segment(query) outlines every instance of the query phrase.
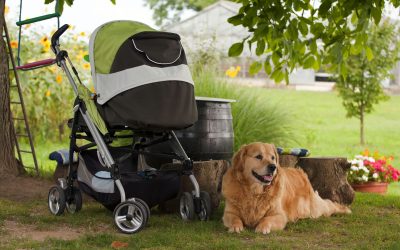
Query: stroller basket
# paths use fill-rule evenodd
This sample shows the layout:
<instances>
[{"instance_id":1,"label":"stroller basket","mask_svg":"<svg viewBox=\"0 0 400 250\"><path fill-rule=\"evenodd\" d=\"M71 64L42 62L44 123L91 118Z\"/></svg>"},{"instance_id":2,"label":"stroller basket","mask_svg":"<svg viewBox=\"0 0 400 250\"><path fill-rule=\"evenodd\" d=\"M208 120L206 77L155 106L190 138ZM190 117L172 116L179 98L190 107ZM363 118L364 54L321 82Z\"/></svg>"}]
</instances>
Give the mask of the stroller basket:
<instances>
[{"instance_id":1,"label":"stroller basket","mask_svg":"<svg viewBox=\"0 0 400 250\"><path fill-rule=\"evenodd\" d=\"M137 158L131 156L119 164L122 185L125 186L126 197L136 197L145 201L150 208L176 197L179 191L180 185L180 178L177 172L168 171L158 171L157 175L147 177L141 175L134 170L137 163ZM80 189L89 195L107 208L113 210L120 202L120 194L111 176L111 172L103 167L98 160L97 154L97 150L87 150L80 153L79 157L78 176L77 178ZM114 158L118 158L122 156L121 152L116 148L111 148L110 151Z\"/></svg>"}]
</instances>

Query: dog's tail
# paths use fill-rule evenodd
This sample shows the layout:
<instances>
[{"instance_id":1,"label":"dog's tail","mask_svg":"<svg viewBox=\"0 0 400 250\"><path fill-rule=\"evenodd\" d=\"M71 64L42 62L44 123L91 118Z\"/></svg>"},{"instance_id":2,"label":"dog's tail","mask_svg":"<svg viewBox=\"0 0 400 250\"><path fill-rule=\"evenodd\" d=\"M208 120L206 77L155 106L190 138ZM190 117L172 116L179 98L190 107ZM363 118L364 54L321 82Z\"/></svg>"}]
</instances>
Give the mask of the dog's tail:
<instances>
[{"instance_id":1,"label":"dog's tail","mask_svg":"<svg viewBox=\"0 0 400 250\"><path fill-rule=\"evenodd\" d=\"M317 191L315 191L314 202L312 206L312 217L316 218L322 216L330 216L333 214L343 213L344 214L350 214L351 212L350 208L346 206L332 201L328 199L322 199L319 195Z\"/></svg>"}]
</instances>

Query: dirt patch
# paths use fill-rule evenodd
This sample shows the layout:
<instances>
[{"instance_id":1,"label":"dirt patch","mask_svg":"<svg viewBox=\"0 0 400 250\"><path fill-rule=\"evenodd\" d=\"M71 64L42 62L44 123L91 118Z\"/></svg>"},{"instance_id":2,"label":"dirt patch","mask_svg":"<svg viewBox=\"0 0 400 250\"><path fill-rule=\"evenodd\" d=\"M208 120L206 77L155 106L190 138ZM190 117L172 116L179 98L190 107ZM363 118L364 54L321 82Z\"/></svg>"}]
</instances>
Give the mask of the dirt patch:
<instances>
[{"instance_id":1,"label":"dirt patch","mask_svg":"<svg viewBox=\"0 0 400 250\"><path fill-rule=\"evenodd\" d=\"M48 231L37 230L34 225L30 225L20 224L14 221L8 220L4 220L4 226L3 231L4 229L7 235L8 233L8 237L14 238L25 239L29 238L35 241L43 241L48 238L52 238L64 240L73 240L78 238L82 235L80 230L70 228L61 226L57 226L54 230Z\"/></svg>"},{"instance_id":2,"label":"dirt patch","mask_svg":"<svg viewBox=\"0 0 400 250\"><path fill-rule=\"evenodd\" d=\"M17 177L0 177L0 198L5 198L14 201L30 201L40 199L46 199L50 187L55 184L52 181L40 178L25 176L19 176Z\"/></svg>"}]
</instances>

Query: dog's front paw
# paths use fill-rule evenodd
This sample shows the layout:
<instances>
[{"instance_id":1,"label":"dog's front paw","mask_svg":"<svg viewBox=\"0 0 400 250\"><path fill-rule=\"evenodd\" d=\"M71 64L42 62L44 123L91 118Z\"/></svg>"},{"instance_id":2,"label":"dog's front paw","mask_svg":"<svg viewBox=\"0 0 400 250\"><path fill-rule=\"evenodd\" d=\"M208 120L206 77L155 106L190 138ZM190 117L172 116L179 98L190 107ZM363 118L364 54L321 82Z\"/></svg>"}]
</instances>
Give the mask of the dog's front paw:
<instances>
[{"instance_id":1,"label":"dog's front paw","mask_svg":"<svg viewBox=\"0 0 400 250\"><path fill-rule=\"evenodd\" d=\"M243 231L244 228L242 223L234 223L234 224L230 226L228 230L231 233L235 233L233 232L240 233L242 231Z\"/></svg>"},{"instance_id":2,"label":"dog's front paw","mask_svg":"<svg viewBox=\"0 0 400 250\"><path fill-rule=\"evenodd\" d=\"M255 231L256 233L269 234L271 231L271 227L270 223L266 222L264 222L260 223L256 228Z\"/></svg>"}]
</instances>

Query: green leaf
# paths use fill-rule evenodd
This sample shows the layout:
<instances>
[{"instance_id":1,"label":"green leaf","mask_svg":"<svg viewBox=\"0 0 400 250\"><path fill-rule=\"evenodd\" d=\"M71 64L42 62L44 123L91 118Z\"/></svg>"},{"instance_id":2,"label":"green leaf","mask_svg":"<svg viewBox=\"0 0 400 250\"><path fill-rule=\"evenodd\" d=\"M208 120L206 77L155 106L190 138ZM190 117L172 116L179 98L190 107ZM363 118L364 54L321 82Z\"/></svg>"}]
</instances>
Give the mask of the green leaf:
<instances>
[{"instance_id":1,"label":"green leaf","mask_svg":"<svg viewBox=\"0 0 400 250\"><path fill-rule=\"evenodd\" d=\"M86 62L90 62L90 60L89 55L86 55L83 57Z\"/></svg>"},{"instance_id":2,"label":"green leaf","mask_svg":"<svg viewBox=\"0 0 400 250\"><path fill-rule=\"evenodd\" d=\"M308 27L306 23L304 22L299 22L298 27L302 35L305 36L308 34Z\"/></svg>"},{"instance_id":3,"label":"green leaf","mask_svg":"<svg viewBox=\"0 0 400 250\"><path fill-rule=\"evenodd\" d=\"M378 8L372 8L371 10L371 14L374 20L376 25L378 25L381 19L382 11L382 9Z\"/></svg>"},{"instance_id":4,"label":"green leaf","mask_svg":"<svg viewBox=\"0 0 400 250\"><path fill-rule=\"evenodd\" d=\"M48 4L54 2L54 0L45 0L45 4Z\"/></svg>"},{"instance_id":5,"label":"green leaf","mask_svg":"<svg viewBox=\"0 0 400 250\"><path fill-rule=\"evenodd\" d=\"M308 56L304 62L303 64L303 68L306 69L313 67L313 66L315 62L315 58L312 56Z\"/></svg>"},{"instance_id":6,"label":"green leaf","mask_svg":"<svg viewBox=\"0 0 400 250\"><path fill-rule=\"evenodd\" d=\"M316 24L312 25L310 30L313 35L317 38L319 38L323 32L325 28L323 24L321 23L314 23Z\"/></svg>"},{"instance_id":7,"label":"green leaf","mask_svg":"<svg viewBox=\"0 0 400 250\"><path fill-rule=\"evenodd\" d=\"M322 17L328 16L327 15L327 14L332 5L332 0L323 0L318 10L318 14Z\"/></svg>"},{"instance_id":8,"label":"green leaf","mask_svg":"<svg viewBox=\"0 0 400 250\"><path fill-rule=\"evenodd\" d=\"M281 57L278 52L274 51L272 55L272 60L275 66L277 66L279 63Z\"/></svg>"},{"instance_id":9,"label":"green leaf","mask_svg":"<svg viewBox=\"0 0 400 250\"><path fill-rule=\"evenodd\" d=\"M285 73L280 70L282 69L278 69L276 70L277 72L274 78L274 79L276 83L280 83L285 77Z\"/></svg>"},{"instance_id":10,"label":"green leaf","mask_svg":"<svg viewBox=\"0 0 400 250\"><path fill-rule=\"evenodd\" d=\"M269 61L269 58L267 58L264 63L264 70L268 76L269 75L270 75L272 71L272 69L271 65Z\"/></svg>"},{"instance_id":11,"label":"green leaf","mask_svg":"<svg viewBox=\"0 0 400 250\"><path fill-rule=\"evenodd\" d=\"M66 2L68 6L72 6L74 1L75 0L65 0L65 2Z\"/></svg>"},{"instance_id":12,"label":"green leaf","mask_svg":"<svg viewBox=\"0 0 400 250\"><path fill-rule=\"evenodd\" d=\"M303 22L304 22L309 25L313 25L313 22L311 20L304 17L299 17L299 19Z\"/></svg>"},{"instance_id":13,"label":"green leaf","mask_svg":"<svg viewBox=\"0 0 400 250\"><path fill-rule=\"evenodd\" d=\"M228 53L229 57L234 57L238 56L242 53L244 45L243 46L243 42L238 42L240 43L236 43L232 45L229 49Z\"/></svg>"},{"instance_id":14,"label":"green leaf","mask_svg":"<svg viewBox=\"0 0 400 250\"><path fill-rule=\"evenodd\" d=\"M64 13L63 12L64 2L64 0L58 0L58 3L56 7L56 12L60 14Z\"/></svg>"},{"instance_id":15,"label":"green leaf","mask_svg":"<svg viewBox=\"0 0 400 250\"><path fill-rule=\"evenodd\" d=\"M256 55L259 56L263 54L265 50L265 41L262 39L257 42Z\"/></svg>"},{"instance_id":16,"label":"green leaf","mask_svg":"<svg viewBox=\"0 0 400 250\"><path fill-rule=\"evenodd\" d=\"M371 61L374 57L373 53L370 47L366 47L365 52L366 52L366 56L368 61Z\"/></svg>"},{"instance_id":17,"label":"green leaf","mask_svg":"<svg viewBox=\"0 0 400 250\"><path fill-rule=\"evenodd\" d=\"M112 3L113 4L115 5L116 4L116 0L110 0Z\"/></svg>"},{"instance_id":18,"label":"green leaf","mask_svg":"<svg viewBox=\"0 0 400 250\"><path fill-rule=\"evenodd\" d=\"M357 11L354 11L351 18L351 23L354 25L357 23L358 19L356 12Z\"/></svg>"},{"instance_id":19,"label":"green leaf","mask_svg":"<svg viewBox=\"0 0 400 250\"><path fill-rule=\"evenodd\" d=\"M249 69L249 73L252 75L256 74L260 71L262 67L262 63L257 61L256 61L252 63Z\"/></svg>"},{"instance_id":20,"label":"green leaf","mask_svg":"<svg viewBox=\"0 0 400 250\"><path fill-rule=\"evenodd\" d=\"M239 14L234 16L233 16L227 19L228 22L236 26L241 24L243 20L244 15L243 14Z\"/></svg>"},{"instance_id":21,"label":"green leaf","mask_svg":"<svg viewBox=\"0 0 400 250\"><path fill-rule=\"evenodd\" d=\"M340 75L344 77L345 79L347 75L347 67L345 63L341 63L340 66Z\"/></svg>"}]
</instances>

